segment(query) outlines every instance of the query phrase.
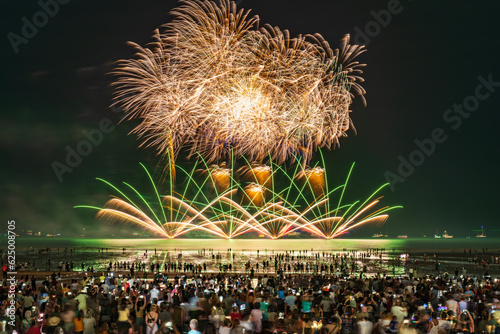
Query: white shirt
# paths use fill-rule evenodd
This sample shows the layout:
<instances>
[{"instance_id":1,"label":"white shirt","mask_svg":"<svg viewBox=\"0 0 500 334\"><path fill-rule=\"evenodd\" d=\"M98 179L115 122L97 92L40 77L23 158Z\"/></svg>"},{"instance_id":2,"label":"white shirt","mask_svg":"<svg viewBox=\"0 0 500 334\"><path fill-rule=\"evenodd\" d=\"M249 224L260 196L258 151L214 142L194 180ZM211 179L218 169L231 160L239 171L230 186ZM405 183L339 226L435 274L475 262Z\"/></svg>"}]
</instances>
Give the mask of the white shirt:
<instances>
[{"instance_id":1,"label":"white shirt","mask_svg":"<svg viewBox=\"0 0 500 334\"><path fill-rule=\"evenodd\" d=\"M330 310L331 305L331 301L328 299L323 299L320 304L321 304L323 311L324 312L329 312Z\"/></svg>"},{"instance_id":2,"label":"white shirt","mask_svg":"<svg viewBox=\"0 0 500 334\"><path fill-rule=\"evenodd\" d=\"M358 334L371 334L373 330L373 323L367 320L363 320L358 322Z\"/></svg>"},{"instance_id":3,"label":"white shirt","mask_svg":"<svg viewBox=\"0 0 500 334\"><path fill-rule=\"evenodd\" d=\"M82 293L81 293L76 297L73 299L79 302L78 309L79 310L83 310L84 312L87 308L87 306L86 304L88 296L86 294Z\"/></svg>"},{"instance_id":4,"label":"white shirt","mask_svg":"<svg viewBox=\"0 0 500 334\"><path fill-rule=\"evenodd\" d=\"M400 306L398 306L394 305L393 307L392 305L391 311L393 315L397 316L398 322L401 324L403 320L408 314L406 309Z\"/></svg>"},{"instance_id":5,"label":"white shirt","mask_svg":"<svg viewBox=\"0 0 500 334\"><path fill-rule=\"evenodd\" d=\"M442 319L438 320L439 323L437 327L438 327L438 330L445 330L446 332L450 332L452 327L452 323L450 321Z\"/></svg>"},{"instance_id":6,"label":"white shirt","mask_svg":"<svg viewBox=\"0 0 500 334\"><path fill-rule=\"evenodd\" d=\"M150 292L150 299L152 300L157 299L159 294L159 290L155 288L153 288Z\"/></svg>"},{"instance_id":7,"label":"white shirt","mask_svg":"<svg viewBox=\"0 0 500 334\"><path fill-rule=\"evenodd\" d=\"M448 309L449 310L453 311L454 315L456 316L458 304L456 300L450 300L452 299L445 301L445 304Z\"/></svg>"}]
</instances>

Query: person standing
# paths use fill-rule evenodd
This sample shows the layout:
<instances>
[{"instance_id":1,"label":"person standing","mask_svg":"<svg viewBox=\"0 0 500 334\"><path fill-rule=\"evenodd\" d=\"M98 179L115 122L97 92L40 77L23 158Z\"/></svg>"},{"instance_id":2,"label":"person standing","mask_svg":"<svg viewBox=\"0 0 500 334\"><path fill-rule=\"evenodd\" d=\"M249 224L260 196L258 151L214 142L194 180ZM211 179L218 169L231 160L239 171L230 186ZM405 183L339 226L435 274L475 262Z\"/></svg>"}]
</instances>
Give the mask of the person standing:
<instances>
[{"instance_id":1,"label":"person standing","mask_svg":"<svg viewBox=\"0 0 500 334\"><path fill-rule=\"evenodd\" d=\"M83 325L84 327L83 334L95 334L96 332L95 330L96 322L95 318L93 316L92 310L88 309L85 317L83 320Z\"/></svg>"},{"instance_id":2,"label":"person standing","mask_svg":"<svg viewBox=\"0 0 500 334\"><path fill-rule=\"evenodd\" d=\"M152 289L150 291L150 300L153 301L156 299L158 300L159 293L160 291L158 290L156 285L154 285Z\"/></svg>"},{"instance_id":3,"label":"person standing","mask_svg":"<svg viewBox=\"0 0 500 334\"><path fill-rule=\"evenodd\" d=\"M130 312L125 301L123 299L118 308L117 328L120 333L123 332L128 331L130 327L129 320L128 322L129 318Z\"/></svg>"},{"instance_id":4,"label":"person standing","mask_svg":"<svg viewBox=\"0 0 500 334\"><path fill-rule=\"evenodd\" d=\"M402 306L401 300L398 297L395 302L391 309L391 313L395 316L397 316L397 321L401 324L404 318L408 316L408 312L406 308Z\"/></svg>"},{"instance_id":5,"label":"person standing","mask_svg":"<svg viewBox=\"0 0 500 334\"><path fill-rule=\"evenodd\" d=\"M37 325L35 319L32 319L31 322L31 327L28 329L27 334L41 334L40 327L41 326Z\"/></svg>"},{"instance_id":6,"label":"person standing","mask_svg":"<svg viewBox=\"0 0 500 334\"><path fill-rule=\"evenodd\" d=\"M25 312L24 317L24 318L21 323L21 329L22 333L27 333L28 330L31 326L31 319L32 321L31 315L31 311L29 310Z\"/></svg>"},{"instance_id":7,"label":"person standing","mask_svg":"<svg viewBox=\"0 0 500 334\"><path fill-rule=\"evenodd\" d=\"M332 303L331 299L327 296L324 296L320 303L320 305L323 311L323 314L324 318L329 319L331 319L330 318L332 314L332 308L331 310Z\"/></svg>"},{"instance_id":8,"label":"person standing","mask_svg":"<svg viewBox=\"0 0 500 334\"><path fill-rule=\"evenodd\" d=\"M349 305L348 307L347 305L345 313L341 316L341 323L342 327L341 330L341 334L351 334L355 332L354 327L354 319L352 309Z\"/></svg>"},{"instance_id":9,"label":"person standing","mask_svg":"<svg viewBox=\"0 0 500 334\"><path fill-rule=\"evenodd\" d=\"M459 307L458 303L453 297L451 293L448 293L447 295L447 299L445 303L445 305L447 308L449 310L453 312L455 317L458 317L459 312Z\"/></svg>"},{"instance_id":10,"label":"person standing","mask_svg":"<svg viewBox=\"0 0 500 334\"><path fill-rule=\"evenodd\" d=\"M73 330L74 326L74 322L75 312L74 312L72 307L68 304L66 304L64 310L61 314L61 320L63 321L62 328L63 329L65 333L71 333Z\"/></svg>"},{"instance_id":11,"label":"person standing","mask_svg":"<svg viewBox=\"0 0 500 334\"><path fill-rule=\"evenodd\" d=\"M157 330L158 328L157 323L158 319L158 315L156 305L152 304L154 305L151 305L151 310L147 313L145 318L146 322L146 334L154 334Z\"/></svg>"},{"instance_id":12,"label":"person standing","mask_svg":"<svg viewBox=\"0 0 500 334\"><path fill-rule=\"evenodd\" d=\"M293 293L292 290L289 290L288 295L284 298L284 302L291 308L293 307L297 298L296 297Z\"/></svg>"},{"instance_id":13,"label":"person standing","mask_svg":"<svg viewBox=\"0 0 500 334\"><path fill-rule=\"evenodd\" d=\"M77 301L78 301L78 310L83 312L85 315L85 313L87 310L87 302L88 296L86 292L86 289L83 289L78 296L73 299Z\"/></svg>"},{"instance_id":14,"label":"person standing","mask_svg":"<svg viewBox=\"0 0 500 334\"><path fill-rule=\"evenodd\" d=\"M368 320L366 316L363 316L359 322L358 320L357 326L358 330L357 331L358 334L371 334L373 331L373 324L372 322Z\"/></svg>"},{"instance_id":15,"label":"person standing","mask_svg":"<svg viewBox=\"0 0 500 334\"><path fill-rule=\"evenodd\" d=\"M32 296L32 292L30 291L29 290L27 294L23 299L23 303L24 313L29 310L32 310L32 306L33 306L34 299ZM32 315L35 316L35 314Z\"/></svg>"},{"instance_id":16,"label":"person standing","mask_svg":"<svg viewBox=\"0 0 500 334\"><path fill-rule=\"evenodd\" d=\"M78 316L74 318L74 334L83 334L84 328L83 320L84 316L84 314L82 310L78 311Z\"/></svg>"},{"instance_id":17,"label":"person standing","mask_svg":"<svg viewBox=\"0 0 500 334\"><path fill-rule=\"evenodd\" d=\"M427 332L430 334L437 334L439 330L439 321L436 312L432 312L430 321L429 322L427 329Z\"/></svg>"},{"instance_id":18,"label":"person standing","mask_svg":"<svg viewBox=\"0 0 500 334\"><path fill-rule=\"evenodd\" d=\"M261 333L262 329L262 319L263 317L262 312L260 309L260 304L261 303L258 302L254 303L254 307L251 312L251 319L254 333Z\"/></svg>"},{"instance_id":19,"label":"person standing","mask_svg":"<svg viewBox=\"0 0 500 334\"><path fill-rule=\"evenodd\" d=\"M136 329L140 334L144 333L144 328L146 325L144 318L144 314L146 306L145 301L142 295L140 295L135 301L135 314L136 316L135 321L135 325Z\"/></svg>"},{"instance_id":20,"label":"person standing","mask_svg":"<svg viewBox=\"0 0 500 334\"><path fill-rule=\"evenodd\" d=\"M172 321L172 315L168 304L164 302L164 303L161 304L161 311L159 314L159 324L162 325L167 322Z\"/></svg>"}]
</instances>

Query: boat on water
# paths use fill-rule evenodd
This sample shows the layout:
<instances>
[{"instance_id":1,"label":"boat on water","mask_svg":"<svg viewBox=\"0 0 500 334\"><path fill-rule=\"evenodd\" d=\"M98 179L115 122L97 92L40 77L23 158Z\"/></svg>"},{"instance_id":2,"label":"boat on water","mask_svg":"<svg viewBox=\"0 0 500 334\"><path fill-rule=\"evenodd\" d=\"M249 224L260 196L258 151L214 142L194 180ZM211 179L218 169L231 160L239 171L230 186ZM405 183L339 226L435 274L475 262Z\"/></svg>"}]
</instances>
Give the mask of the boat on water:
<instances>
[{"instance_id":1,"label":"boat on water","mask_svg":"<svg viewBox=\"0 0 500 334\"><path fill-rule=\"evenodd\" d=\"M434 238L438 239L439 238L443 238L441 237L443 236L439 235L438 228L436 229L436 233L434 237Z\"/></svg>"},{"instance_id":2,"label":"boat on water","mask_svg":"<svg viewBox=\"0 0 500 334\"><path fill-rule=\"evenodd\" d=\"M485 238L486 236L484 233L484 228L485 227L481 226L481 234L476 235L476 238Z\"/></svg>"},{"instance_id":3,"label":"boat on water","mask_svg":"<svg viewBox=\"0 0 500 334\"><path fill-rule=\"evenodd\" d=\"M407 235L398 235L397 238L404 239L408 238Z\"/></svg>"},{"instance_id":4,"label":"boat on water","mask_svg":"<svg viewBox=\"0 0 500 334\"><path fill-rule=\"evenodd\" d=\"M388 236L389 235L385 235L381 233L377 233L375 234L371 237L376 238L383 238L383 237L387 238Z\"/></svg>"},{"instance_id":5,"label":"boat on water","mask_svg":"<svg viewBox=\"0 0 500 334\"><path fill-rule=\"evenodd\" d=\"M451 235L447 234L446 230L442 236L444 238L448 239L453 238L453 235Z\"/></svg>"}]
</instances>

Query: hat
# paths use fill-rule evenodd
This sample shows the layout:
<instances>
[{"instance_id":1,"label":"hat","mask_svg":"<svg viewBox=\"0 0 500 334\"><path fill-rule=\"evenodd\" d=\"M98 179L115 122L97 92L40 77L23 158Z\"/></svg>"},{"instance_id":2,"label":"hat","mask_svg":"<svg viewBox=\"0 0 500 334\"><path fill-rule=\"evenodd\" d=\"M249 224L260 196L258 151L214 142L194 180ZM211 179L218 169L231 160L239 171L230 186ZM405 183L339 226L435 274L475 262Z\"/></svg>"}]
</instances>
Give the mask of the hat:
<instances>
[{"instance_id":1,"label":"hat","mask_svg":"<svg viewBox=\"0 0 500 334\"><path fill-rule=\"evenodd\" d=\"M48 319L48 325L49 327L56 326L60 323L60 318L56 316L53 316Z\"/></svg>"}]
</instances>

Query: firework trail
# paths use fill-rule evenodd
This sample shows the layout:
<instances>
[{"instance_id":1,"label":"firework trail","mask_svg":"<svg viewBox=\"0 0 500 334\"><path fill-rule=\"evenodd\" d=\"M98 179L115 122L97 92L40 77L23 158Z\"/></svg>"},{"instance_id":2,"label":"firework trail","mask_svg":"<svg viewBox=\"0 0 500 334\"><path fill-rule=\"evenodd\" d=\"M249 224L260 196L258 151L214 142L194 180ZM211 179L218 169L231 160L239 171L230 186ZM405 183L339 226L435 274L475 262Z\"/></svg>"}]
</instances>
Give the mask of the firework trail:
<instances>
[{"instance_id":1,"label":"firework trail","mask_svg":"<svg viewBox=\"0 0 500 334\"><path fill-rule=\"evenodd\" d=\"M131 223L163 237L174 238L198 231L211 234L221 238L232 238L251 232L273 239L284 237L300 230L320 238L331 239L350 232L354 228L369 223L383 223L388 217L387 211L402 207L398 206L376 208L381 198L377 195L387 184L380 187L362 202L343 203L343 198L352 170L352 166L344 184L330 190L324 181L326 177L325 170L318 166L304 169L299 163L293 175L288 175L281 166L272 163L268 166L260 166L264 170L270 170L267 174L290 182L288 186L278 192L272 182L269 188L255 182L237 181L231 169L224 165L220 166L209 165L203 160L189 172L178 166L185 181L166 195L158 195L158 191L147 169L142 165L153 187L155 196L150 197L141 195L134 187L124 182L133 197L107 181L99 178L121 196L113 197L103 207L85 206L76 206L98 210L96 219L117 223ZM202 189L207 185L214 190L212 198ZM330 206L330 201L337 196L339 204ZM253 164L248 163L247 171L258 168ZM200 173L199 165L207 167L205 173ZM223 173L222 181L215 175ZM318 193L313 189L321 189Z\"/></svg>"}]
</instances>

